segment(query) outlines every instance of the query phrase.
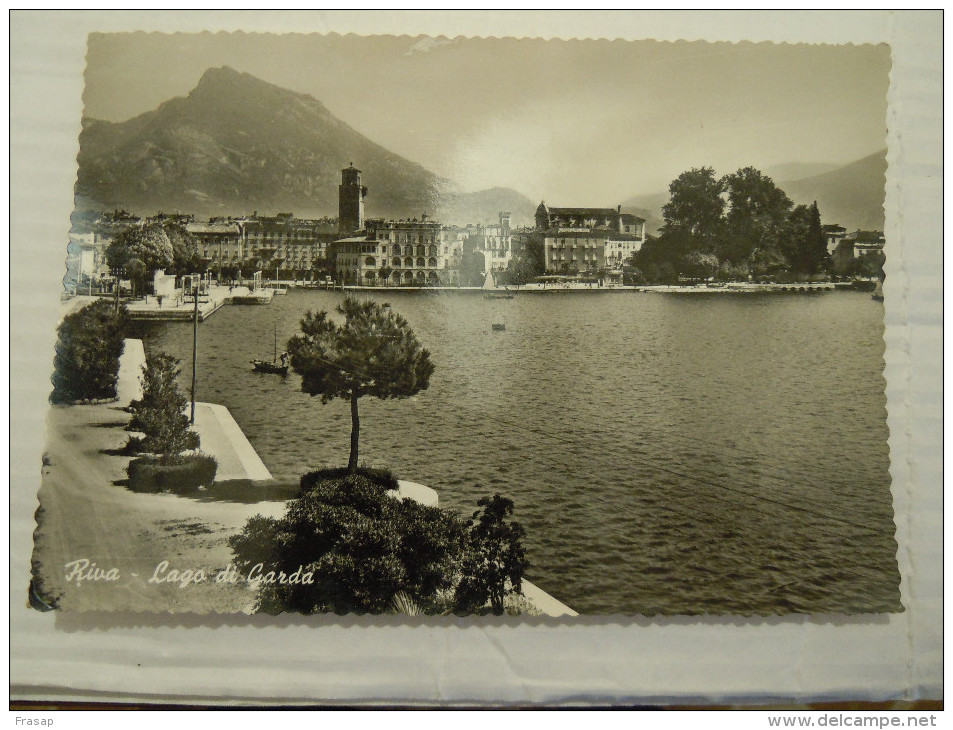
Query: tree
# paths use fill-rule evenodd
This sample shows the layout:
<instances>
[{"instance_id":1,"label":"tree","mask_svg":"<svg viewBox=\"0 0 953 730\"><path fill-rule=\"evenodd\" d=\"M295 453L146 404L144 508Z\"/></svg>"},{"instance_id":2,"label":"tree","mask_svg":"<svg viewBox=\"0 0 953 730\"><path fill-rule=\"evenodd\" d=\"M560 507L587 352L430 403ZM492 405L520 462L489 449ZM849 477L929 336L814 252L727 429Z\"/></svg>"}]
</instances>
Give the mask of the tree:
<instances>
[{"instance_id":1,"label":"tree","mask_svg":"<svg viewBox=\"0 0 953 730\"><path fill-rule=\"evenodd\" d=\"M479 610L489 602L492 612L502 614L505 595L510 591L520 593L522 577L528 565L522 542L526 532L518 522L506 520L513 514L514 505L511 500L497 495L481 498L477 504L484 509L476 511L468 524L469 532L469 548L462 565L462 577L456 588L455 597L457 608L467 611Z\"/></svg>"},{"instance_id":2,"label":"tree","mask_svg":"<svg viewBox=\"0 0 953 730\"><path fill-rule=\"evenodd\" d=\"M507 270L509 281L517 285L527 284L545 272L544 238L542 233L536 232L530 234L525 238L523 246L518 250L508 264Z\"/></svg>"},{"instance_id":3,"label":"tree","mask_svg":"<svg viewBox=\"0 0 953 730\"><path fill-rule=\"evenodd\" d=\"M184 225L167 219L161 226L169 238L173 254L171 267L178 275L203 272L207 265L207 261L200 256L198 250L198 243L196 239L187 229Z\"/></svg>"},{"instance_id":4,"label":"tree","mask_svg":"<svg viewBox=\"0 0 953 730\"><path fill-rule=\"evenodd\" d=\"M390 278L394 270L393 268L386 264L384 264L379 268L378 272L378 276L382 284L386 284Z\"/></svg>"},{"instance_id":5,"label":"tree","mask_svg":"<svg viewBox=\"0 0 953 730\"><path fill-rule=\"evenodd\" d=\"M259 610L273 613L288 610L310 613L321 611L346 612L381 612L391 609L397 597L404 597L429 612L442 610L441 594L452 588L467 535L466 526L454 512L393 498L384 487L360 473L324 479L289 503L285 515L277 519L258 516L249 519L242 533L228 540L235 554L235 565L246 575L263 577L269 572L284 573L289 581L259 584Z\"/></svg>"},{"instance_id":6,"label":"tree","mask_svg":"<svg viewBox=\"0 0 953 730\"><path fill-rule=\"evenodd\" d=\"M685 230L679 229L666 232L657 238L648 238L639 250L632 256L632 263L641 270L651 282L672 283L677 279L677 271L685 257L693 251L693 244L695 240L691 233Z\"/></svg>"},{"instance_id":7,"label":"tree","mask_svg":"<svg viewBox=\"0 0 953 730\"><path fill-rule=\"evenodd\" d=\"M698 251L694 251L686 256L682 262L681 269L681 273L693 279L708 279L714 277L719 267L719 262L716 256Z\"/></svg>"},{"instance_id":8,"label":"tree","mask_svg":"<svg viewBox=\"0 0 953 730\"><path fill-rule=\"evenodd\" d=\"M485 278L486 264L486 260L482 252L478 250L471 250L464 253L461 258L460 271L461 282L466 286L479 286L483 284Z\"/></svg>"},{"instance_id":9,"label":"tree","mask_svg":"<svg viewBox=\"0 0 953 730\"><path fill-rule=\"evenodd\" d=\"M135 260L139 260L144 268L140 269L136 266L137 275L132 280L146 280L152 277L156 271L172 266L174 255L172 241L161 224L154 222L144 225L133 225L123 229L109 245L105 253L108 266L116 272L129 274L129 266Z\"/></svg>"},{"instance_id":10,"label":"tree","mask_svg":"<svg viewBox=\"0 0 953 730\"><path fill-rule=\"evenodd\" d=\"M776 279L781 278L790 280L790 263L787 257L774 247L756 248L748 258L751 273L756 277Z\"/></svg>"},{"instance_id":11,"label":"tree","mask_svg":"<svg viewBox=\"0 0 953 730\"><path fill-rule=\"evenodd\" d=\"M127 260L123 268L126 274L130 279L132 287L132 296L134 297L144 290L145 286L145 279L147 271L147 267L144 261L137 257L133 257Z\"/></svg>"},{"instance_id":12,"label":"tree","mask_svg":"<svg viewBox=\"0 0 953 730\"><path fill-rule=\"evenodd\" d=\"M54 387L50 400L55 403L67 403L79 400L115 398L120 359L124 346L124 332L128 319L126 308L122 305L116 313L113 303L105 300L99 300L74 313L67 315L58 327L54 361L54 372L51 379Z\"/></svg>"},{"instance_id":13,"label":"tree","mask_svg":"<svg viewBox=\"0 0 953 730\"><path fill-rule=\"evenodd\" d=\"M782 244L783 235L792 203L785 193L768 177L753 167L746 167L724 177L722 183L728 194L729 209L725 217L727 234L720 258L736 262L748 257L754 249L776 248Z\"/></svg>"},{"instance_id":14,"label":"tree","mask_svg":"<svg viewBox=\"0 0 953 730\"><path fill-rule=\"evenodd\" d=\"M133 401L129 407L133 415L126 430L142 432L145 438L135 444L139 450L164 456L168 456L199 448L199 436L190 429L189 419L184 412L188 401L179 391L176 379L179 373L178 360L164 353L147 355L146 366L143 375L143 398Z\"/></svg>"},{"instance_id":15,"label":"tree","mask_svg":"<svg viewBox=\"0 0 953 730\"><path fill-rule=\"evenodd\" d=\"M348 296L336 311L345 318L343 324L336 325L325 311L314 313L309 311L301 321L302 334L294 336L287 345L292 367L302 378L302 390L312 396L320 395L323 404L337 398L350 400L352 425L348 471L353 474L357 469L360 426L358 403L360 398L367 395L382 399L400 399L409 397L427 388L434 368L429 351L423 348L405 319L388 308L371 301L361 302Z\"/></svg>"},{"instance_id":16,"label":"tree","mask_svg":"<svg viewBox=\"0 0 953 730\"><path fill-rule=\"evenodd\" d=\"M809 209L808 226L802 237L798 237L798 255L796 266L799 270L810 276L823 272L829 272L832 264L830 255L827 248L827 241L822 228L817 202L815 200Z\"/></svg>"},{"instance_id":17,"label":"tree","mask_svg":"<svg viewBox=\"0 0 953 730\"><path fill-rule=\"evenodd\" d=\"M663 206L664 232L683 231L698 239L706 248L710 248L722 225L722 218L725 202L721 196L724 191L724 180L717 180L712 167L701 167L684 172L669 184L670 200Z\"/></svg>"}]
</instances>

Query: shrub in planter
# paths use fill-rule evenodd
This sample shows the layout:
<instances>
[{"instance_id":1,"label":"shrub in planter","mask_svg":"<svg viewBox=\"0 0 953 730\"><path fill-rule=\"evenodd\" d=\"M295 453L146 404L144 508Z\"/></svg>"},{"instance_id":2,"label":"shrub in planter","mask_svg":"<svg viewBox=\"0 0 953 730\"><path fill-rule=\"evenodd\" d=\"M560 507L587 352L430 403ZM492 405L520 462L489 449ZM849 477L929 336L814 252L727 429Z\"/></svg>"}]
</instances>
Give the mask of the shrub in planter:
<instances>
[{"instance_id":1,"label":"shrub in planter","mask_svg":"<svg viewBox=\"0 0 953 730\"><path fill-rule=\"evenodd\" d=\"M133 491L151 493L170 491L177 494L187 494L193 492L200 486L209 486L213 483L217 468L217 462L213 457L203 454L170 456L146 456L131 460L127 468L130 487Z\"/></svg>"},{"instance_id":2,"label":"shrub in planter","mask_svg":"<svg viewBox=\"0 0 953 730\"><path fill-rule=\"evenodd\" d=\"M300 479L300 494L305 494L310 491L317 485L326 480L337 479L344 479L348 474L348 470L345 466L340 468L327 468L306 473ZM356 473L386 490L399 490L399 483L397 477L388 468L376 468L360 466Z\"/></svg>"}]
</instances>

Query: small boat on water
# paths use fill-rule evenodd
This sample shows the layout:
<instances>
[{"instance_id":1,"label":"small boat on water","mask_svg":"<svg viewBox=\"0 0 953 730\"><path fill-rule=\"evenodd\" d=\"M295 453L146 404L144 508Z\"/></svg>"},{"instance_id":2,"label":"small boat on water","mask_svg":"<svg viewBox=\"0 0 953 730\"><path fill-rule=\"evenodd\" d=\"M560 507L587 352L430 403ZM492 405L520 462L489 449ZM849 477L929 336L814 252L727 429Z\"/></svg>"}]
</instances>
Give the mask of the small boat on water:
<instances>
[{"instance_id":1,"label":"small boat on water","mask_svg":"<svg viewBox=\"0 0 953 730\"><path fill-rule=\"evenodd\" d=\"M496 323L492 324L492 330L497 331L504 331L505 329L505 324L499 323Z\"/></svg>"},{"instance_id":2,"label":"small boat on water","mask_svg":"<svg viewBox=\"0 0 953 730\"><path fill-rule=\"evenodd\" d=\"M251 361L256 372L271 374L287 375L289 367L288 357L288 353L282 353L279 359L277 344L277 324L275 327L274 350L274 356L273 361L268 361L257 359Z\"/></svg>"},{"instance_id":3,"label":"small boat on water","mask_svg":"<svg viewBox=\"0 0 953 730\"><path fill-rule=\"evenodd\" d=\"M492 271L487 271L483 287L483 299L513 299L515 296L504 289L497 288Z\"/></svg>"}]
</instances>

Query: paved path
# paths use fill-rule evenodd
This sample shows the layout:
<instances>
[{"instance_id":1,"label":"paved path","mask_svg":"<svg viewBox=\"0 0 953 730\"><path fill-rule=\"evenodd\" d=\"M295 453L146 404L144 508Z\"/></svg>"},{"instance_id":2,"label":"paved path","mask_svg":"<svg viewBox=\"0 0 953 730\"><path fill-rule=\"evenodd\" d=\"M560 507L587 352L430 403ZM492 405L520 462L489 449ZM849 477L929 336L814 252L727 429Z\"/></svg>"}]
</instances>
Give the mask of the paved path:
<instances>
[{"instance_id":1,"label":"paved path","mask_svg":"<svg viewBox=\"0 0 953 730\"><path fill-rule=\"evenodd\" d=\"M197 402L196 406L194 430L199 434L201 442L200 447L202 451L214 456L218 462L215 482L239 479L259 480L271 480L273 477L251 445L227 408L221 405Z\"/></svg>"}]
</instances>

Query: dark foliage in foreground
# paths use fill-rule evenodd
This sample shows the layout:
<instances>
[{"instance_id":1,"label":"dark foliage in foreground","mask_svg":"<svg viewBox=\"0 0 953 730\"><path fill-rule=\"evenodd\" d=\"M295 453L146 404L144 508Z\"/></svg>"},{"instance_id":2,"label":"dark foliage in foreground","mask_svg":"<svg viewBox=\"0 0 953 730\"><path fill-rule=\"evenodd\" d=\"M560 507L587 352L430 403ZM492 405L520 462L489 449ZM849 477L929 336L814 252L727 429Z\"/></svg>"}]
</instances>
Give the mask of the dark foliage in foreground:
<instances>
[{"instance_id":1,"label":"dark foliage in foreground","mask_svg":"<svg viewBox=\"0 0 953 730\"><path fill-rule=\"evenodd\" d=\"M425 609L437 609L437 591L449 589L456 559L464 547L465 527L455 514L436 507L426 507L412 501L393 499L383 487L358 474L324 480L290 504L284 517L276 520L259 516L250 518L243 533L230 539L239 570L247 573L260 562L266 571L281 571L290 577L300 570L313 574L313 583L261 584L259 609L270 613L289 610L305 613L323 612L382 612L388 610L396 594L403 592Z\"/></svg>"},{"instance_id":2,"label":"dark foliage in foreground","mask_svg":"<svg viewBox=\"0 0 953 730\"><path fill-rule=\"evenodd\" d=\"M519 523L508 520L515 508L512 501L497 494L491 498L483 497L477 503L484 510L475 512L469 526L469 545L462 564L462 576L456 590L457 605L475 610L489 603L493 613L502 614L504 607L503 603L508 587L520 593L523 573L528 566L522 542L526 532Z\"/></svg>"},{"instance_id":3,"label":"dark foliage in foreground","mask_svg":"<svg viewBox=\"0 0 953 730\"><path fill-rule=\"evenodd\" d=\"M51 379L54 387L50 400L54 403L69 403L73 401L115 398L119 367L119 361L123 351L123 338L127 320L126 308L121 306L117 314L112 302L101 300L65 317L58 329L58 338L55 346L54 371Z\"/></svg>"},{"instance_id":4,"label":"dark foliage in foreground","mask_svg":"<svg viewBox=\"0 0 953 730\"><path fill-rule=\"evenodd\" d=\"M300 491L302 495L310 491L321 482L330 479L340 479L346 477L349 473L347 467L327 468L306 473L300 479ZM357 474L382 487L387 490L397 490L400 482L390 469L382 468L377 468L362 466L357 469Z\"/></svg>"},{"instance_id":5,"label":"dark foliage in foreground","mask_svg":"<svg viewBox=\"0 0 953 730\"><path fill-rule=\"evenodd\" d=\"M396 498L385 486L360 473L351 475L344 470L328 470L304 476L302 496L289 502L286 514L278 519L255 516L248 521L242 533L229 539L239 571L265 577L259 586L259 610L266 612L382 612L402 609L428 613L503 611L503 595L520 590L522 575L527 565L521 542L524 533L519 524L505 520L512 514L512 502L496 495L479 501L484 510L467 523L453 511Z\"/></svg>"}]
</instances>

